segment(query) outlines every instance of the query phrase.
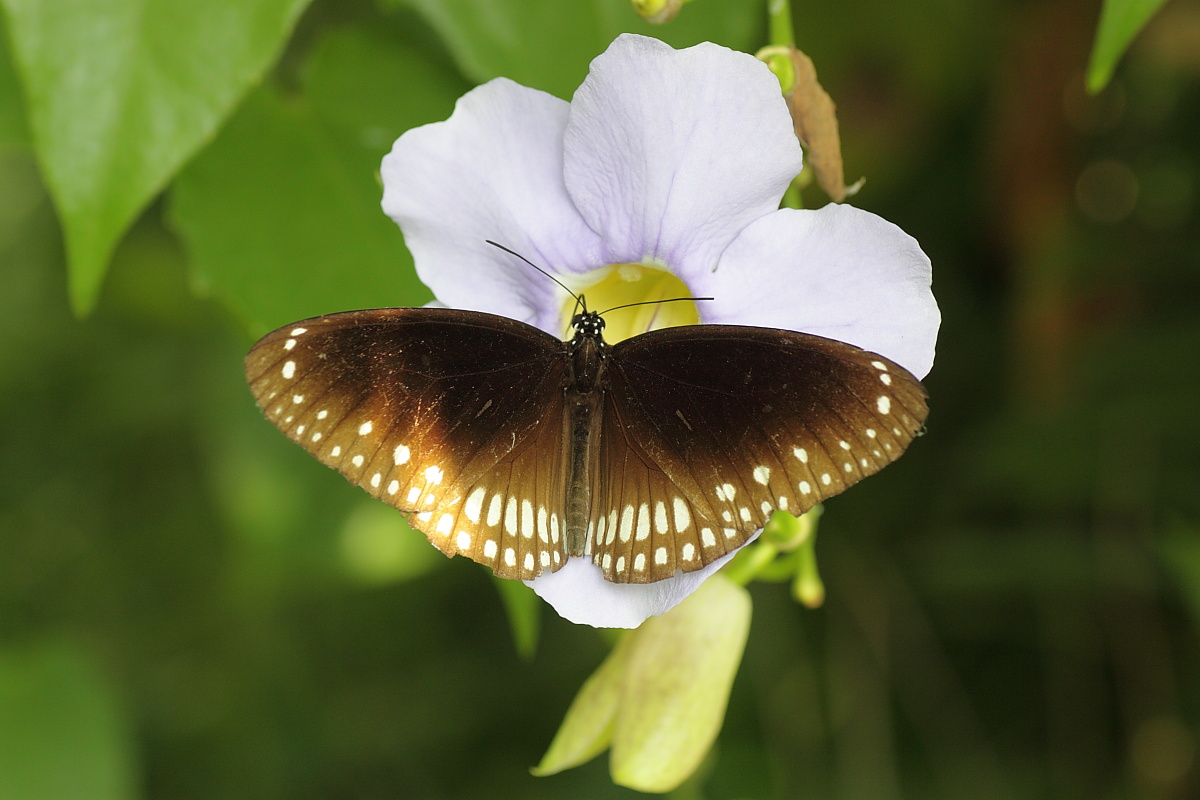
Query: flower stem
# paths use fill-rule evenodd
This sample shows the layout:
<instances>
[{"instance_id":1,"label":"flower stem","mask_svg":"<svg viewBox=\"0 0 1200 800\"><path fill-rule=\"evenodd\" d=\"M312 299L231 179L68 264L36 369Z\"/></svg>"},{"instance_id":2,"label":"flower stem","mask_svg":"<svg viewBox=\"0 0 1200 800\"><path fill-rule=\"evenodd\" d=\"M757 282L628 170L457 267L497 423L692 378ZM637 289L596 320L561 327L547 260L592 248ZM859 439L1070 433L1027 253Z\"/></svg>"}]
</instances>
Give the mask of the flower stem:
<instances>
[{"instance_id":1,"label":"flower stem","mask_svg":"<svg viewBox=\"0 0 1200 800\"><path fill-rule=\"evenodd\" d=\"M770 41L771 45L794 46L795 42L793 25L790 4L790 0L768 0L769 32Z\"/></svg>"}]
</instances>

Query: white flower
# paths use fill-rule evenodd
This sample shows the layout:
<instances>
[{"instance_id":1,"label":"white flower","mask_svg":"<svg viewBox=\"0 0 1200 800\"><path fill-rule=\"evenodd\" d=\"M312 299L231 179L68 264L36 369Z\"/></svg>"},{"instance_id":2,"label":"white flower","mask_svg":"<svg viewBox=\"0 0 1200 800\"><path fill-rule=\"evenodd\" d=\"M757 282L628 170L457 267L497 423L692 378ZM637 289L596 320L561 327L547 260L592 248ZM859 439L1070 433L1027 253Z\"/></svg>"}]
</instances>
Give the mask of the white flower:
<instances>
[{"instance_id":1,"label":"white flower","mask_svg":"<svg viewBox=\"0 0 1200 800\"><path fill-rule=\"evenodd\" d=\"M930 263L913 238L875 215L841 204L814 210L778 209L784 190L801 167L801 152L776 78L756 58L708 43L677 51L654 39L624 34L593 62L588 76L570 103L500 78L463 95L450 119L405 132L383 161L384 209L402 228L419 275L444 305L515 317L561 337L574 304L561 287L485 241L494 240L520 253L596 301L596 294L652 285L658 296L711 296L717 299L679 312L688 302L663 306L679 322L690 312L694 321L780 327L826 336L883 354L922 378L932 365L939 315L930 288ZM587 558L572 558L561 570L530 582L534 590L571 621L606 627L634 627L680 602L723 562L655 584L610 584ZM664 324L664 314L642 310L622 326L608 318L607 341Z\"/></svg>"}]
</instances>

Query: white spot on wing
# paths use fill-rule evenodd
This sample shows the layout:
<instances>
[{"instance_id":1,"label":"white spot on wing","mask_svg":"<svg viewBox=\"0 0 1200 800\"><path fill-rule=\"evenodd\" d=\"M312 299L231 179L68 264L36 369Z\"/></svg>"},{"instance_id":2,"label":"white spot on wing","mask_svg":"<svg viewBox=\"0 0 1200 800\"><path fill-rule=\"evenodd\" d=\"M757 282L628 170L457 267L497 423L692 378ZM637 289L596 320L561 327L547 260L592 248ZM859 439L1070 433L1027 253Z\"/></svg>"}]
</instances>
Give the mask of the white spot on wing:
<instances>
[{"instance_id":1,"label":"white spot on wing","mask_svg":"<svg viewBox=\"0 0 1200 800\"><path fill-rule=\"evenodd\" d=\"M514 536L517 532L517 502L515 497L509 497L505 506L505 513L504 526L507 533Z\"/></svg>"},{"instance_id":2,"label":"white spot on wing","mask_svg":"<svg viewBox=\"0 0 1200 800\"><path fill-rule=\"evenodd\" d=\"M396 447L393 454L394 463L398 466L407 463L411 456L410 448L402 444Z\"/></svg>"},{"instance_id":3,"label":"white spot on wing","mask_svg":"<svg viewBox=\"0 0 1200 800\"><path fill-rule=\"evenodd\" d=\"M436 464L426 469L424 474L427 482L433 484L440 484L443 478L443 472Z\"/></svg>"},{"instance_id":4,"label":"white spot on wing","mask_svg":"<svg viewBox=\"0 0 1200 800\"><path fill-rule=\"evenodd\" d=\"M373 425L371 421L366 421L361 424L358 429L358 436L364 436L370 433L373 429Z\"/></svg>"},{"instance_id":5,"label":"white spot on wing","mask_svg":"<svg viewBox=\"0 0 1200 800\"><path fill-rule=\"evenodd\" d=\"M768 467L760 465L754 468L753 475L755 481L765 486L769 482L771 471Z\"/></svg>"},{"instance_id":6,"label":"white spot on wing","mask_svg":"<svg viewBox=\"0 0 1200 800\"><path fill-rule=\"evenodd\" d=\"M302 335L307 332L307 329L302 327L298 327L293 329L289 334L294 337Z\"/></svg>"},{"instance_id":7,"label":"white spot on wing","mask_svg":"<svg viewBox=\"0 0 1200 800\"><path fill-rule=\"evenodd\" d=\"M489 505L487 520L487 526L492 527L498 526L501 516L501 510L502 500L500 494L494 494Z\"/></svg>"},{"instance_id":8,"label":"white spot on wing","mask_svg":"<svg viewBox=\"0 0 1200 800\"><path fill-rule=\"evenodd\" d=\"M667 532L668 528L668 521L665 504L660 500L655 504L654 524L656 532L661 534Z\"/></svg>"},{"instance_id":9,"label":"white spot on wing","mask_svg":"<svg viewBox=\"0 0 1200 800\"><path fill-rule=\"evenodd\" d=\"M626 505L623 510L621 515L619 536L622 542L628 542L632 534L634 517L634 509L632 505Z\"/></svg>"},{"instance_id":10,"label":"white spot on wing","mask_svg":"<svg viewBox=\"0 0 1200 800\"><path fill-rule=\"evenodd\" d=\"M676 531L681 532L689 527L691 519L688 507L684 500L680 497L675 497L673 503L673 510L675 527Z\"/></svg>"},{"instance_id":11,"label":"white spot on wing","mask_svg":"<svg viewBox=\"0 0 1200 800\"><path fill-rule=\"evenodd\" d=\"M477 487L468 497L464 507L464 512L470 521L477 524L479 523L483 500L486 492L483 487Z\"/></svg>"},{"instance_id":12,"label":"white spot on wing","mask_svg":"<svg viewBox=\"0 0 1200 800\"><path fill-rule=\"evenodd\" d=\"M289 360L282 366L282 375L285 379L290 380L294 377L296 369L296 365L295 361Z\"/></svg>"},{"instance_id":13,"label":"white spot on wing","mask_svg":"<svg viewBox=\"0 0 1200 800\"><path fill-rule=\"evenodd\" d=\"M889 397L885 395L881 395L877 400L877 409L880 414L887 414L890 412L891 402Z\"/></svg>"},{"instance_id":14,"label":"white spot on wing","mask_svg":"<svg viewBox=\"0 0 1200 800\"><path fill-rule=\"evenodd\" d=\"M640 541L648 538L650 531L650 512L648 504L642 503L639 507L637 521L636 539Z\"/></svg>"},{"instance_id":15,"label":"white spot on wing","mask_svg":"<svg viewBox=\"0 0 1200 800\"><path fill-rule=\"evenodd\" d=\"M807 463L809 458L807 451L803 448L798 447L793 450L794 456L803 463Z\"/></svg>"},{"instance_id":16,"label":"white spot on wing","mask_svg":"<svg viewBox=\"0 0 1200 800\"><path fill-rule=\"evenodd\" d=\"M534 517L532 503L527 499L523 499L521 505L521 534L526 538L532 538L534 531Z\"/></svg>"}]
</instances>

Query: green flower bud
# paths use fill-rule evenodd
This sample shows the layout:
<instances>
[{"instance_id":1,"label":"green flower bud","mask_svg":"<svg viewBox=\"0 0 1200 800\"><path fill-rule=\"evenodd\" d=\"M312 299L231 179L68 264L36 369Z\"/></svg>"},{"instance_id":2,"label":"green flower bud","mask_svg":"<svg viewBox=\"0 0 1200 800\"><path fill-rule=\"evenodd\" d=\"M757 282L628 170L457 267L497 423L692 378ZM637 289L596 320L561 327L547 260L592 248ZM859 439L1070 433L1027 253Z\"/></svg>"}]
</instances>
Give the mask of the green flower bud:
<instances>
[{"instance_id":1,"label":"green flower bud","mask_svg":"<svg viewBox=\"0 0 1200 800\"><path fill-rule=\"evenodd\" d=\"M720 731L731 687L744 650L751 617L751 599L746 590L718 574L707 580L699 590L669 613L648 620L635 633L636 642L630 655L614 729L610 768L614 783L645 792L667 792L677 787L699 767Z\"/></svg>"},{"instance_id":2,"label":"green flower bud","mask_svg":"<svg viewBox=\"0 0 1200 800\"><path fill-rule=\"evenodd\" d=\"M664 24L673 20L678 14L685 0L632 0L633 9L647 21L654 24Z\"/></svg>"},{"instance_id":3,"label":"green flower bud","mask_svg":"<svg viewBox=\"0 0 1200 800\"><path fill-rule=\"evenodd\" d=\"M648 619L640 628L627 634L580 690L542 761L530 771L537 776L549 775L582 764L611 746L610 772L615 783L644 792L668 792L679 786L700 766L720 731L733 680L743 653L751 618L751 600L747 591L718 572L686 600L666 614Z\"/></svg>"}]
</instances>

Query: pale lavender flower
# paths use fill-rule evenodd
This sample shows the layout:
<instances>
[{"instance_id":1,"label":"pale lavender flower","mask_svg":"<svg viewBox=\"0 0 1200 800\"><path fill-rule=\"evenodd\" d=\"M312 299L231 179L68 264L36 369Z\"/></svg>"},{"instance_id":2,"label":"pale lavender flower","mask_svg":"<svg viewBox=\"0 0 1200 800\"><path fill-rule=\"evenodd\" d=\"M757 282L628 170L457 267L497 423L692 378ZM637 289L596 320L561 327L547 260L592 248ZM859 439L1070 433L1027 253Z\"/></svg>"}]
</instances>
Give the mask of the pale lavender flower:
<instances>
[{"instance_id":1,"label":"pale lavender flower","mask_svg":"<svg viewBox=\"0 0 1200 800\"><path fill-rule=\"evenodd\" d=\"M921 378L931 368L940 317L930 288L931 264L914 239L880 217L843 204L815 210L778 209L782 194L801 166L801 154L777 80L760 61L748 55L708 43L678 51L655 39L623 34L596 60L571 103L500 78L464 94L449 120L406 131L383 161L384 209L401 227L420 276L445 306L491 312L523 320L556 335L564 335L574 303L562 288L484 240L498 241L553 273L578 293L616 274L636 286L643 277L666 271L682 282L681 292L716 299L681 310L637 316L623 331L610 320L606 335L609 342L692 316L702 322L781 327L833 338L885 355ZM560 571L531 581L534 590L571 621L606 627L633 627L677 604L725 561L654 584L608 584L588 558L573 558Z\"/></svg>"}]
</instances>

